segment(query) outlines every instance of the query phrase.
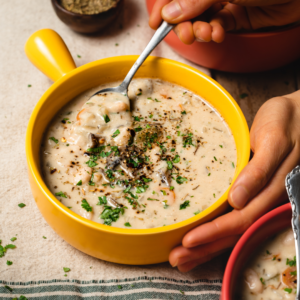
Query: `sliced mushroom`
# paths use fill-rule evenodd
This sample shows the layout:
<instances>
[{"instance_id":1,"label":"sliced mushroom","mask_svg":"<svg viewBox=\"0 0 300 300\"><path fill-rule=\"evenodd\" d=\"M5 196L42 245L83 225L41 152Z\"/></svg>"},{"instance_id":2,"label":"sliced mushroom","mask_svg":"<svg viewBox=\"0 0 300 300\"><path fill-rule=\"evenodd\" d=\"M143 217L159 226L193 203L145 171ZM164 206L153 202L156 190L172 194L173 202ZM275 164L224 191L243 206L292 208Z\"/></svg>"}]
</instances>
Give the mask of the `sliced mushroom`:
<instances>
[{"instance_id":1,"label":"sliced mushroom","mask_svg":"<svg viewBox=\"0 0 300 300\"><path fill-rule=\"evenodd\" d=\"M108 196L107 197L107 201L108 205L114 208L117 208L122 206L110 195Z\"/></svg>"},{"instance_id":2,"label":"sliced mushroom","mask_svg":"<svg viewBox=\"0 0 300 300\"><path fill-rule=\"evenodd\" d=\"M170 177L168 173L169 172L165 172L161 169L160 168L157 172L163 183L166 184L167 187L170 187L170 182L169 177Z\"/></svg>"}]
</instances>

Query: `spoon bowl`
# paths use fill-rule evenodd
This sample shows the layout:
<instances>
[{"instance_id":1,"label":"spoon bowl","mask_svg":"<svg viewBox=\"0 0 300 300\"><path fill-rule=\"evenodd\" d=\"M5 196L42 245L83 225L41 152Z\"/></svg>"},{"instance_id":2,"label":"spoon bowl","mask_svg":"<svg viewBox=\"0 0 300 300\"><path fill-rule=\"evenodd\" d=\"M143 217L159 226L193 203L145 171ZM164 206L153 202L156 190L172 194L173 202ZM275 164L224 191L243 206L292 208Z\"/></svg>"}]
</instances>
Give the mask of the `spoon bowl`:
<instances>
[{"instance_id":1,"label":"spoon bowl","mask_svg":"<svg viewBox=\"0 0 300 300\"><path fill-rule=\"evenodd\" d=\"M142 53L131 68L125 78L123 82L117 87L103 89L99 91L92 95L93 96L103 93L111 92L120 93L126 96L127 96L128 92L128 88L131 81L136 72L154 49L166 36L172 29L175 25L167 23L166 21L163 21L159 28L158 28L148 44Z\"/></svg>"}]
</instances>

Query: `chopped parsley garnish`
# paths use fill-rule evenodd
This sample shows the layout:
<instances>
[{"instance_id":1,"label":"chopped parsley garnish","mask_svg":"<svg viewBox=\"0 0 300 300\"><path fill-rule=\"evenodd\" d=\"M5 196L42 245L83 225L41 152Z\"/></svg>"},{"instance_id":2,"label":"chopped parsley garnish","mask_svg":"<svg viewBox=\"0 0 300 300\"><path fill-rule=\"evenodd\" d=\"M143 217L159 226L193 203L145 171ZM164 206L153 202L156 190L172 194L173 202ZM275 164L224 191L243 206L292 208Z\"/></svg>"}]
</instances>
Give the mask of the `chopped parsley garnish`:
<instances>
[{"instance_id":1,"label":"chopped parsley garnish","mask_svg":"<svg viewBox=\"0 0 300 300\"><path fill-rule=\"evenodd\" d=\"M56 193L55 192L55 196L66 198L68 197L61 191Z\"/></svg>"},{"instance_id":2,"label":"chopped parsley garnish","mask_svg":"<svg viewBox=\"0 0 300 300\"><path fill-rule=\"evenodd\" d=\"M144 119L137 116L133 116L135 122L136 121L141 121L139 120Z\"/></svg>"},{"instance_id":3,"label":"chopped parsley garnish","mask_svg":"<svg viewBox=\"0 0 300 300\"><path fill-rule=\"evenodd\" d=\"M173 160L174 163L179 163L180 161L180 156L178 155L177 154Z\"/></svg>"},{"instance_id":4,"label":"chopped parsley garnish","mask_svg":"<svg viewBox=\"0 0 300 300\"><path fill-rule=\"evenodd\" d=\"M87 152L98 153L102 152L105 148L107 146L99 146L101 147L89 148L88 147Z\"/></svg>"},{"instance_id":5,"label":"chopped parsley garnish","mask_svg":"<svg viewBox=\"0 0 300 300\"><path fill-rule=\"evenodd\" d=\"M49 137L49 140L51 140L55 142L57 144L59 142L58 139L57 139L54 137Z\"/></svg>"},{"instance_id":6,"label":"chopped parsley garnish","mask_svg":"<svg viewBox=\"0 0 300 300\"><path fill-rule=\"evenodd\" d=\"M144 193L149 186L148 185L144 185L142 186L137 186L136 189L136 193Z\"/></svg>"},{"instance_id":7,"label":"chopped parsley garnish","mask_svg":"<svg viewBox=\"0 0 300 300\"><path fill-rule=\"evenodd\" d=\"M151 182L153 180L149 178L143 178L143 181L146 183Z\"/></svg>"},{"instance_id":8,"label":"chopped parsley garnish","mask_svg":"<svg viewBox=\"0 0 300 300\"><path fill-rule=\"evenodd\" d=\"M175 148L173 148L169 151L174 152L175 152Z\"/></svg>"},{"instance_id":9,"label":"chopped parsley garnish","mask_svg":"<svg viewBox=\"0 0 300 300\"><path fill-rule=\"evenodd\" d=\"M80 186L82 185L82 180L80 180L80 182L79 180L77 184L75 185Z\"/></svg>"},{"instance_id":10,"label":"chopped parsley garnish","mask_svg":"<svg viewBox=\"0 0 300 300\"><path fill-rule=\"evenodd\" d=\"M106 123L110 122L110 119L106 113L103 117L105 122Z\"/></svg>"},{"instance_id":11,"label":"chopped parsley garnish","mask_svg":"<svg viewBox=\"0 0 300 300\"><path fill-rule=\"evenodd\" d=\"M43 239L47 239L47 237L43 236Z\"/></svg>"},{"instance_id":12,"label":"chopped parsley garnish","mask_svg":"<svg viewBox=\"0 0 300 300\"><path fill-rule=\"evenodd\" d=\"M183 135L183 146L185 149L188 145L190 146L194 146L193 141L192 139L193 135L192 133L188 133L187 135Z\"/></svg>"},{"instance_id":13,"label":"chopped parsley garnish","mask_svg":"<svg viewBox=\"0 0 300 300\"><path fill-rule=\"evenodd\" d=\"M214 199L216 196L214 192L213 195Z\"/></svg>"},{"instance_id":14,"label":"chopped parsley garnish","mask_svg":"<svg viewBox=\"0 0 300 300\"><path fill-rule=\"evenodd\" d=\"M146 128L149 129L152 127L148 124L146 124Z\"/></svg>"},{"instance_id":15,"label":"chopped parsley garnish","mask_svg":"<svg viewBox=\"0 0 300 300\"><path fill-rule=\"evenodd\" d=\"M289 265L291 267L296 266L296 257L295 255L293 260L289 260L287 257L286 264L287 265Z\"/></svg>"},{"instance_id":16,"label":"chopped parsley garnish","mask_svg":"<svg viewBox=\"0 0 300 300\"><path fill-rule=\"evenodd\" d=\"M160 190L165 197L167 194L165 190Z\"/></svg>"},{"instance_id":17,"label":"chopped parsley garnish","mask_svg":"<svg viewBox=\"0 0 300 300\"><path fill-rule=\"evenodd\" d=\"M87 211L88 212L92 212L92 208L89 204L86 199L83 199L82 202L81 207Z\"/></svg>"},{"instance_id":18,"label":"chopped parsley garnish","mask_svg":"<svg viewBox=\"0 0 300 300\"><path fill-rule=\"evenodd\" d=\"M13 243L14 241L18 239L15 237L14 237L10 239Z\"/></svg>"},{"instance_id":19,"label":"chopped parsley garnish","mask_svg":"<svg viewBox=\"0 0 300 300\"><path fill-rule=\"evenodd\" d=\"M77 54L77 57L80 58L82 58L80 57L82 56Z\"/></svg>"},{"instance_id":20,"label":"chopped parsley garnish","mask_svg":"<svg viewBox=\"0 0 300 300\"><path fill-rule=\"evenodd\" d=\"M268 249L267 251L266 249L266 252L269 256L271 254Z\"/></svg>"},{"instance_id":21,"label":"chopped parsley garnish","mask_svg":"<svg viewBox=\"0 0 300 300\"><path fill-rule=\"evenodd\" d=\"M247 93L242 93L241 95L240 93L240 98L243 99L249 96L248 95Z\"/></svg>"},{"instance_id":22,"label":"chopped parsley garnish","mask_svg":"<svg viewBox=\"0 0 300 300\"><path fill-rule=\"evenodd\" d=\"M158 199L152 198L147 198L147 200L152 201L160 201Z\"/></svg>"},{"instance_id":23,"label":"chopped parsley garnish","mask_svg":"<svg viewBox=\"0 0 300 300\"><path fill-rule=\"evenodd\" d=\"M102 205L107 204L107 200L106 196L102 196L104 197L98 197L99 201L97 204L98 205Z\"/></svg>"},{"instance_id":24,"label":"chopped parsley garnish","mask_svg":"<svg viewBox=\"0 0 300 300\"><path fill-rule=\"evenodd\" d=\"M173 163L171 161L167 161L167 167L170 171L173 167Z\"/></svg>"},{"instance_id":25,"label":"chopped parsley garnish","mask_svg":"<svg viewBox=\"0 0 300 300\"><path fill-rule=\"evenodd\" d=\"M72 269L65 267L63 267L63 271L66 272L68 272Z\"/></svg>"},{"instance_id":26,"label":"chopped parsley garnish","mask_svg":"<svg viewBox=\"0 0 300 300\"><path fill-rule=\"evenodd\" d=\"M184 201L184 203L180 204L180 210L185 209L191 205L189 205L190 201L189 200L185 200L187 201Z\"/></svg>"},{"instance_id":27,"label":"chopped parsley garnish","mask_svg":"<svg viewBox=\"0 0 300 300\"><path fill-rule=\"evenodd\" d=\"M117 137L120 133L119 129L118 129L113 133L112 138L113 138Z\"/></svg>"},{"instance_id":28,"label":"chopped parsley garnish","mask_svg":"<svg viewBox=\"0 0 300 300\"><path fill-rule=\"evenodd\" d=\"M185 110L181 112L182 115L186 115L186 111Z\"/></svg>"},{"instance_id":29,"label":"chopped parsley garnish","mask_svg":"<svg viewBox=\"0 0 300 300\"><path fill-rule=\"evenodd\" d=\"M263 278L261 276L260 280L263 285L265 285L265 282Z\"/></svg>"},{"instance_id":30,"label":"chopped parsley garnish","mask_svg":"<svg viewBox=\"0 0 300 300\"><path fill-rule=\"evenodd\" d=\"M128 222L127 221L124 225L124 226L129 227L131 227L131 224Z\"/></svg>"},{"instance_id":31,"label":"chopped parsley garnish","mask_svg":"<svg viewBox=\"0 0 300 300\"><path fill-rule=\"evenodd\" d=\"M104 224L110 226L112 222L116 222L118 219L121 212L122 216L124 213L124 208L117 208L113 209L113 208L109 206L105 206L105 208L102 213L101 212L100 218L104 220Z\"/></svg>"},{"instance_id":32,"label":"chopped parsley garnish","mask_svg":"<svg viewBox=\"0 0 300 300\"><path fill-rule=\"evenodd\" d=\"M97 160L97 156L90 156L90 158L86 163L90 168L91 166L91 168L96 166L98 165L95 161ZM103 152L104 154L104 151Z\"/></svg>"},{"instance_id":33,"label":"chopped parsley garnish","mask_svg":"<svg viewBox=\"0 0 300 300\"><path fill-rule=\"evenodd\" d=\"M290 294L291 294L292 290L292 288L284 288L284 291Z\"/></svg>"},{"instance_id":34,"label":"chopped parsley garnish","mask_svg":"<svg viewBox=\"0 0 300 300\"><path fill-rule=\"evenodd\" d=\"M174 190L174 186L170 186L169 190L170 188L170 191Z\"/></svg>"},{"instance_id":35,"label":"chopped parsley garnish","mask_svg":"<svg viewBox=\"0 0 300 300\"><path fill-rule=\"evenodd\" d=\"M294 271L289 273L293 276L297 276L297 271Z\"/></svg>"},{"instance_id":36,"label":"chopped parsley garnish","mask_svg":"<svg viewBox=\"0 0 300 300\"><path fill-rule=\"evenodd\" d=\"M14 263L11 261L7 260L6 264L8 265L12 265Z\"/></svg>"},{"instance_id":37,"label":"chopped parsley garnish","mask_svg":"<svg viewBox=\"0 0 300 300\"><path fill-rule=\"evenodd\" d=\"M214 155L214 160L217 161L217 159Z\"/></svg>"},{"instance_id":38,"label":"chopped parsley garnish","mask_svg":"<svg viewBox=\"0 0 300 300\"><path fill-rule=\"evenodd\" d=\"M5 246L5 249L12 249L16 248L16 246L12 244L9 244Z\"/></svg>"},{"instance_id":39,"label":"chopped parsley garnish","mask_svg":"<svg viewBox=\"0 0 300 300\"><path fill-rule=\"evenodd\" d=\"M235 168L235 165L233 161L232 163L232 167Z\"/></svg>"},{"instance_id":40,"label":"chopped parsley garnish","mask_svg":"<svg viewBox=\"0 0 300 300\"><path fill-rule=\"evenodd\" d=\"M138 128L134 128L135 133L136 132L139 132L144 129L140 126L136 127Z\"/></svg>"},{"instance_id":41,"label":"chopped parsley garnish","mask_svg":"<svg viewBox=\"0 0 300 300\"><path fill-rule=\"evenodd\" d=\"M154 100L157 102L162 102L160 101L159 100L155 98Z\"/></svg>"},{"instance_id":42,"label":"chopped parsley garnish","mask_svg":"<svg viewBox=\"0 0 300 300\"><path fill-rule=\"evenodd\" d=\"M163 205L164 209L166 209L170 206L167 204L167 200L163 200L165 201L162 201L164 206Z\"/></svg>"},{"instance_id":43,"label":"chopped parsley garnish","mask_svg":"<svg viewBox=\"0 0 300 300\"><path fill-rule=\"evenodd\" d=\"M24 203L20 203L17 205L21 208L25 207L26 205Z\"/></svg>"},{"instance_id":44,"label":"chopped parsley garnish","mask_svg":"<svg viewBox=\"0 0 300 300\"><path fill-rule=\"evenodd\" d=\"M196 215L200 213L200 210L199 210L195 212L194 211L194 215Z\"/></svg>"},{"instance_id":45,"label":"chopped parsley garnish","mask_svg":"<svg viewBox=\"0 0 300 300\"><path fill-rule=\"evenodd\" d=\"M149 118L152 118L153 116L153 114L151 114L150 113Z\"/></svg>"},{"instance_id":46,"label":"chopped parsley garnish","mask_svg":"<svg viewBox=\"0 0 300 300\"><path fill-rule=\"evenodd\" d=\"M210 174L212 173L208 173L208 176L212 175Z\"/></svg>"},{"instance_id":47,"label":"chopped parsley garnish","mask_svg":"<svg viewBox=\"0 0 300 300\"><path fill-rule=\"evenodd\" d=\"M188 179L181 176L177 176L176 181L178 184L182 184L187 181L188 181Z\"/></svg>"},{"instance_id":48,"label":"chopped parsley garnish","mask_svg":"<svg viewBox=\"0 0 300 300\"><path fill-rule=\"evenodd\" d=\"M12 292L14 290L12 288L6 285L4 286L8 291Z\"/></svg>"},{"instance_id":49,"label":"chopped parsley garnish","mask_svg":"<svg viewBox=\"0 0 300 300\"><path fill-rule=\"evenodd\" d=\"M224 148L222 147L224 146L220 145L219 144L220 148Z\"/></svg>"},{"instance_id":50,"label":"chopped parsley garnish","mask_svg":"<svg viewBox=\"0 0 300 300\"><path fill-rule=\"evenodd\" d=\"M93 182L94 178L94 173L93 173L89 182L90 187L91 186L95 186L95 182Z\"/></svg>"},{"instance_id":51,"label":"chopped parsley garnish","mask_svg":"<svg viewBox=\"0 0 300 300\"><path fill-rule=\"evenodd\" d=\"M183 294L185 293L181 290L178 291L182 294ZM185 93L184 92L184 94L185 94Z\"/></svg>"},{"instance_id":52,"label":"chopped parsley garnish","mask_svg":"<svg viewBox=\"0 0 300 300\"><path fill-rule=\"evenodd\" d=\"M122 192L127 193L130 191L131 187L131 185L130 185Z\"/></svg>"},{"instance_id":53,"label":"chopped parsley garnish","mask_svg":"<svg viewBox=\"0 0 300 300\"><path fill-rule=\"evenodd\" d=\"M116 286L119 288L117 289L122 289L122 286L120 285Z\"/></svg>"}]
</instances>

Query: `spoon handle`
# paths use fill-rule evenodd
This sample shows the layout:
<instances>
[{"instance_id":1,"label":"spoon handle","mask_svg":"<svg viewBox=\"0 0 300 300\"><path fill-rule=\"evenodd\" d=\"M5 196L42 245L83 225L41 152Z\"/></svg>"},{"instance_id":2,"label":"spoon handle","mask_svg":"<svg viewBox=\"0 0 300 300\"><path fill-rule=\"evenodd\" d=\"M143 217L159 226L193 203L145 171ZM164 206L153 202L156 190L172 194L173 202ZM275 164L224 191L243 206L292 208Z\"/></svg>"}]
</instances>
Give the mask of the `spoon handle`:
<instances>
[{"instance_id":1,"label":"spoon handle","mask_svg":"<svg viewBox=\"0 0 300 300\"><path fill-rule=\"evenodd\" d=\"M170 24L165 21L163 21L163 22L157 30L144 50L132 67L126 76L124 80L120 86L125 90L127 91L129 85L133 77L139 68L153 50L165 37L172 29L175 25L174 24Z\"/></svg>"},{"instance_id":2,"label":"spoon handle","mask_svg":"<svg viewBox=\"0 0 300 300\"><path fill-rule=\"evenodd\" d=\"M288 195L292 208L292 228L294 233L296 253L297 276L297 291L296 300L300 300L300 259L299 255L300 245L300 192L300 166L296 166L286 177L285 184Z\"/></svg>"}]
</instances>

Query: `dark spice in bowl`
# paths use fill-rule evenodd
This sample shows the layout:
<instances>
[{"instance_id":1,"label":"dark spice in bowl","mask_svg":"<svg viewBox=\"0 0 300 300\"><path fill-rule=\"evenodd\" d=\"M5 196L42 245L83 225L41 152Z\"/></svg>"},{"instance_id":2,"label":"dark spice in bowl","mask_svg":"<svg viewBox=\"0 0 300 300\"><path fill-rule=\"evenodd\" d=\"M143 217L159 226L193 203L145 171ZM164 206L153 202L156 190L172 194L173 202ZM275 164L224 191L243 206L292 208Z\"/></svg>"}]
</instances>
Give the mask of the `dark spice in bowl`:
<instances>
[{"instance_id":1,"label":"dark spice in bowl","mask_svg":"<svg viewBox=\"0 0 300 300\"><path fill-rule=\"evenodd\" d=\"M114 20L122 9L124 0L51 0L54 9L59 19L75 31L88 34L93 33L97 33L99 32Z\"/></svg>"},{"instance_id":2,"label":"dark spice in bowl","mask_svg":"<svg viewBox=\"0 0 300 300\"><path fill-rule=\"evenodd\" d=\"M91 15L101 13L106 11L112 8L117 6L119 0L61 0L61 5L67 10L74 13L81 14Z\"/></svg>"}]
</instances>

